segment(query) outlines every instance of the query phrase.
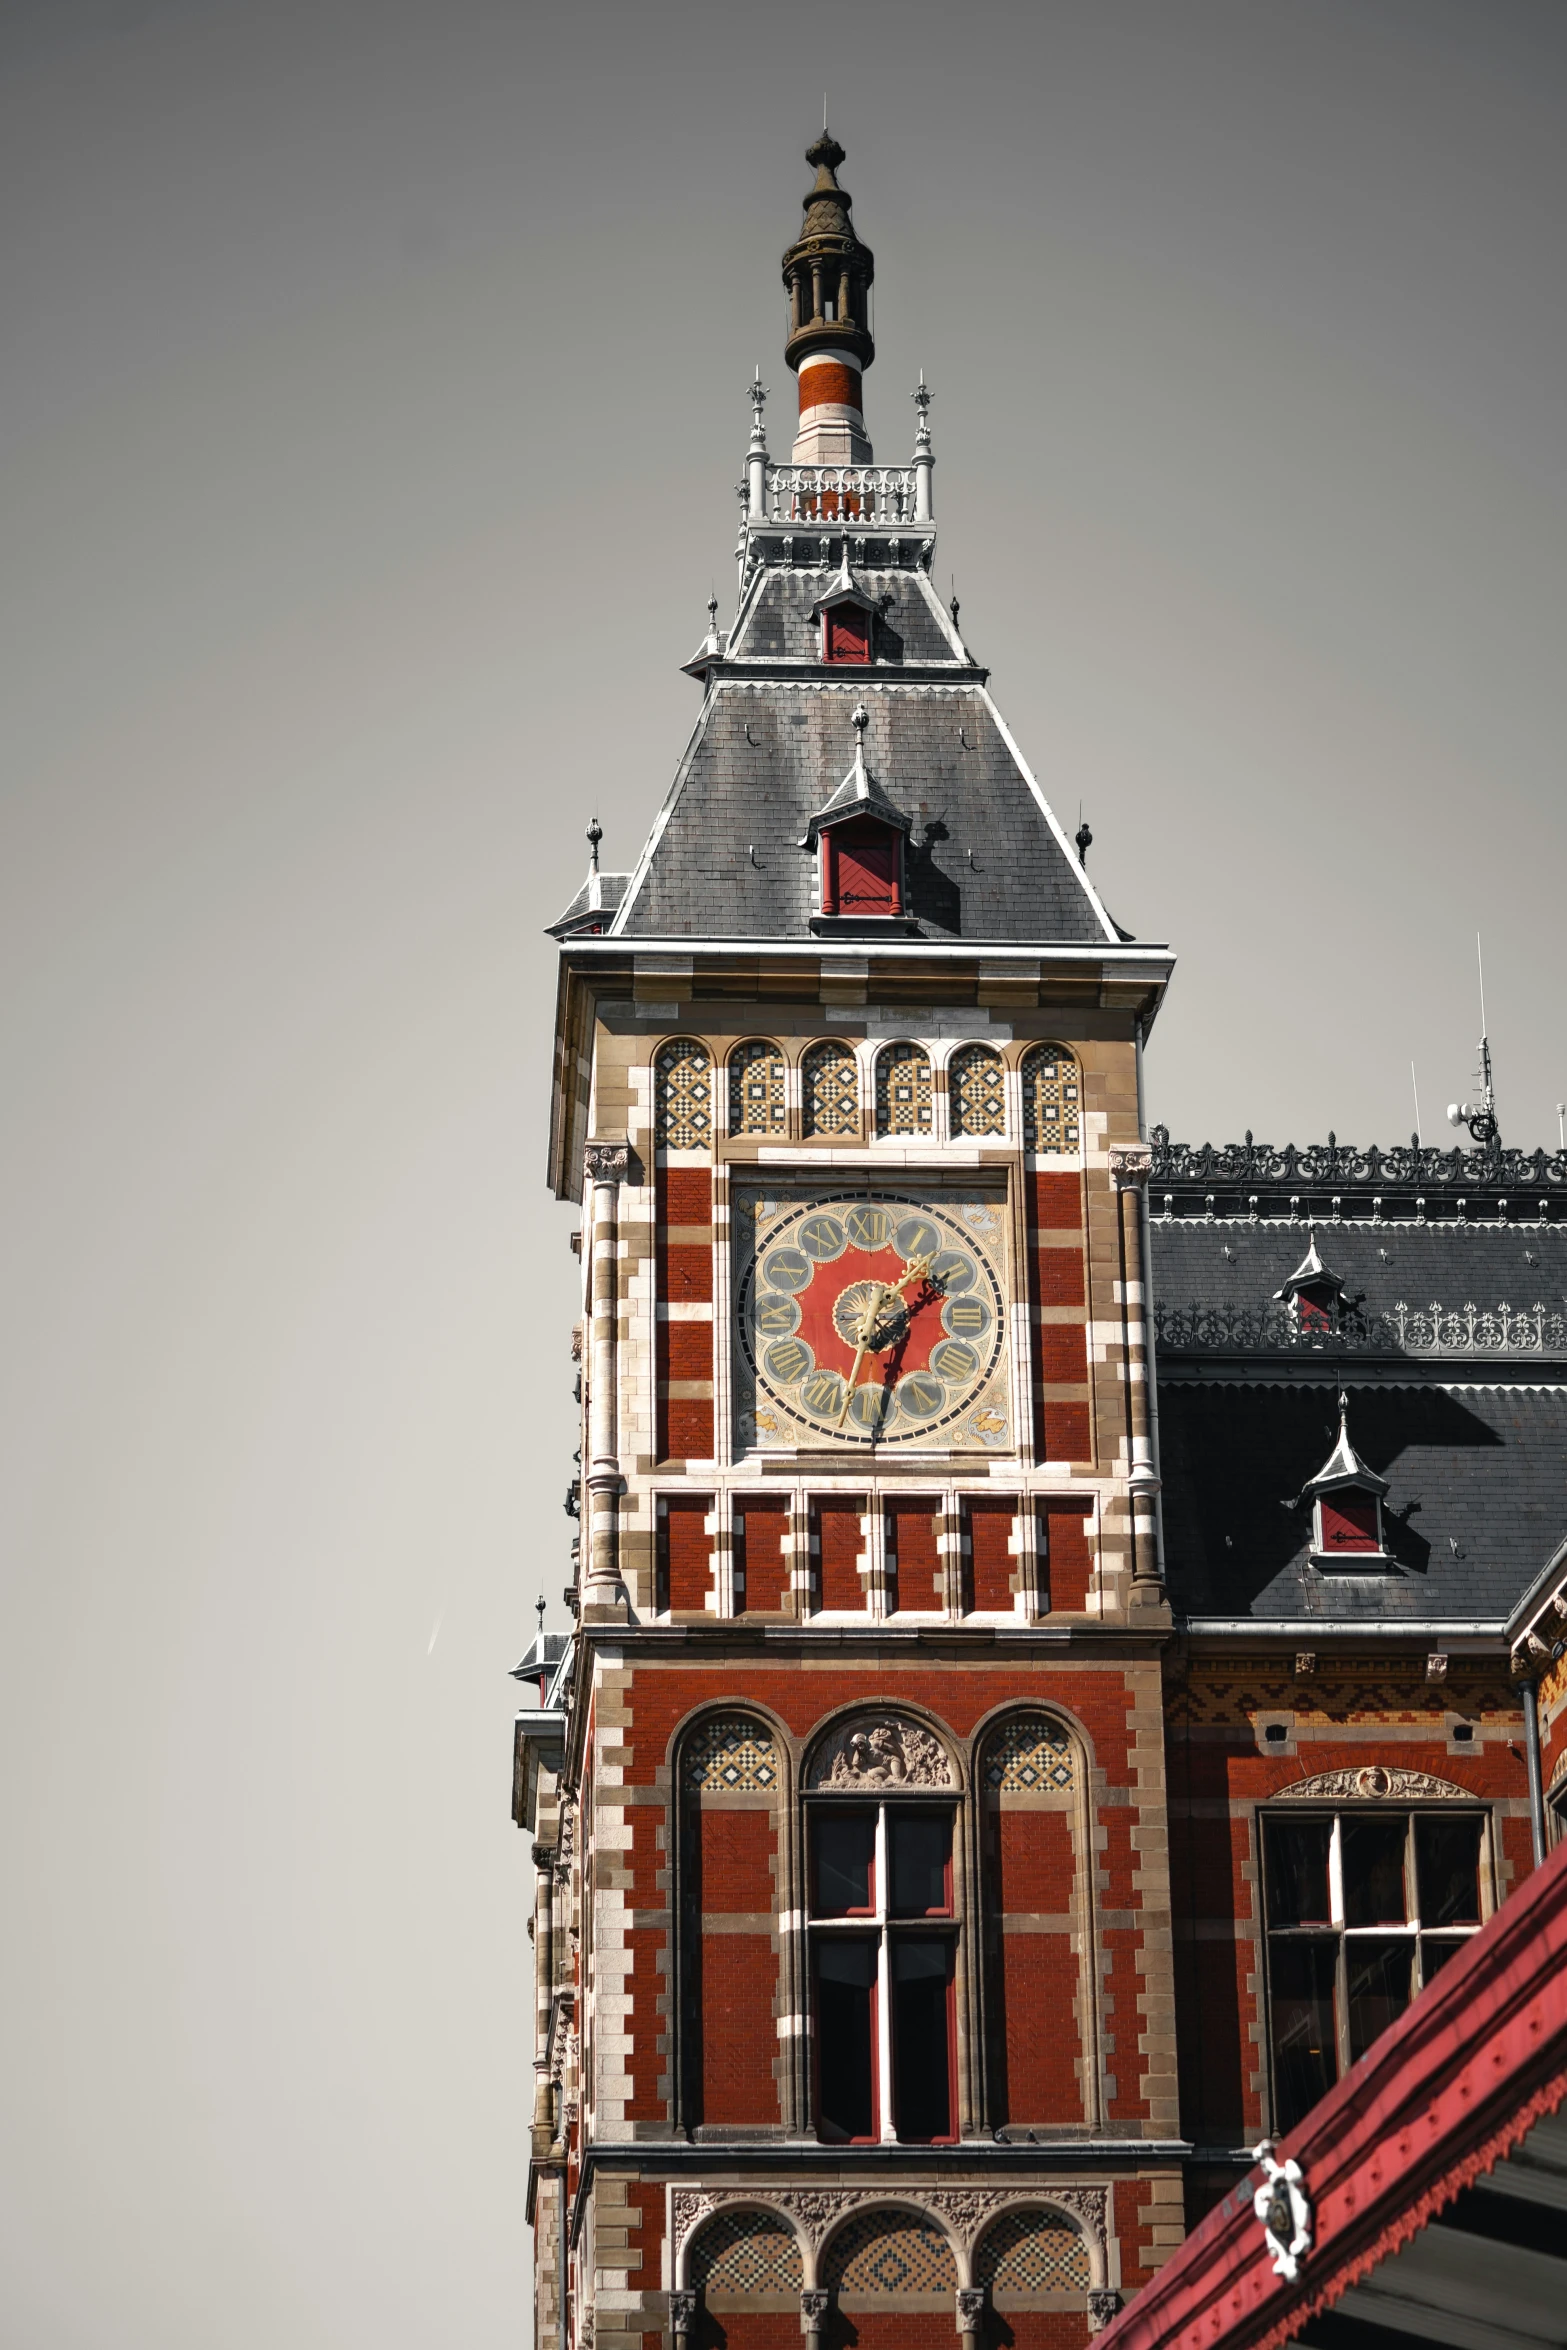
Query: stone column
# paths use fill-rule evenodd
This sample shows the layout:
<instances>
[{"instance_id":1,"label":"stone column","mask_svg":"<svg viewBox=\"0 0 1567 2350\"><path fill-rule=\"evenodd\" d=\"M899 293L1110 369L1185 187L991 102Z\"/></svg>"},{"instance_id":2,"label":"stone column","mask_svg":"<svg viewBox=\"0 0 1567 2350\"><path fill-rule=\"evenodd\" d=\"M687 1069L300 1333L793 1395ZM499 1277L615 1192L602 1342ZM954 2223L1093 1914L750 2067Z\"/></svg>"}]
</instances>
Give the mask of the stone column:
<instances>
[{"instance_id":1,"label":"stone column","mask_svg":"<svg viewBox=\"0 0 1567 2350\"><path fill-rule=\"evenodd\" d=\"M618 1500L625 1487L618 1457L618 1187L628 1176L630 1153L625 1143L597 1143L588 1145L584 1159L590 1192L591 1259L588 1285L592 1308L590 1368L589 1455L585 1480L589 1514L586 1581L581 1594L583 1621L591 1620L588 1610L624 1615L624 1597L618 1575Z\"/></svg>"},{"instance_id":2,"label":"stone column","mask_svg":"<svg viewBox=\"0 0 1567 2350\"><path fill-rule=\"evenodd\" d=\"M686 2343L696 2327L696 2293L689 2290L673 2290L669 2297L670 2329L673 2343L678 2345Z\"/></svg>"},{"instance_id":3,"label":"stone column","mask_svg":"<svg viewBox=\"0 0 1567 2350\"><path fill-rule=\"evenodd\" d=\"M1153 1454L1149 1405L1146 1280L1143 1244L1143 1200L1151 1170L1152 1153L1148 1144L1112 1145L1109 1154L1112 1179L1117 1195L1123 1331L1123 1374L1126 1385L1126 1419L1130 1455L1129 1488L1133 1527L1133 1598L1145 1601L1159 1596L1158 1546L1155 1513L1160 1484Z\"/></svg>"},{"instance_id":4,"label":"stone column","mask_svg":"<svg viewBox=\"0 0 1567 2350\"><path fill-rule=\"evenodd\" d=\"M547 2161L556 2136L555 2102L550 2072L550 2027L554 1988L554 1954L553 1921L556 1848L536 1843L531 1850L536 1872L534 1935L536 1978L535 2089L531 2139L534 2161Z\"/></svg>"}]
</instances>

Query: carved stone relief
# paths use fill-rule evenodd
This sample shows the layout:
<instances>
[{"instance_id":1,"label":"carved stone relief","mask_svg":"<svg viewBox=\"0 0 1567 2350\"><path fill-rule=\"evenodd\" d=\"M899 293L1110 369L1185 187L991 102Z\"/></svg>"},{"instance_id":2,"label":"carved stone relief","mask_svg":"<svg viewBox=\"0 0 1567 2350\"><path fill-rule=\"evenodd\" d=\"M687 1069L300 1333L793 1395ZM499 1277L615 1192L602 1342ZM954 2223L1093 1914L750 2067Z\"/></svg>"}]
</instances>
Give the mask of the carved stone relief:
<instances>
[{"instance_id":1,"label":"carved stone relief","mask_svg":"<svg viewBox=\"0 0 1567 2350\"><path fill-rule=\"evenodd\" d=\"M871 1789L949 1787L955 1783L951 1764L944 1748L932 1734L911 1720L890 1714L856 1716L833 1734L813 1762L810 1783L814 1789Z\"/></svg>"},{"instance_id":2,"label":"carved stone relief","mask_svg":"<svg viewBox=\"0 0 1567 2350\"><path fill-rule=\"evenodd\" d=\"M1381 1765L1370 1765L1328 1771L1278 1790L1279 1800L1365 1799L1474 1800L1467 1790L1421 1772Z\"/></svg>"}]
</instances>

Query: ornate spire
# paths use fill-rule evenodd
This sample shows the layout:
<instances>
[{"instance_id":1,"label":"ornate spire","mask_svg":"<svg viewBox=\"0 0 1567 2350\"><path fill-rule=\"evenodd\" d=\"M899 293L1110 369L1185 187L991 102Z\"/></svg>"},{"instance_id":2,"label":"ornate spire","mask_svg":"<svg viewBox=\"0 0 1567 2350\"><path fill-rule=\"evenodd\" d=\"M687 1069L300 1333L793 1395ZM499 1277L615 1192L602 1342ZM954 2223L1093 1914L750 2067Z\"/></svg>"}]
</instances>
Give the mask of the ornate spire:
<instances>
[{"instance_id":1,"label":"ornate spire","mask_svg":"<svg viewBox=\"0 0 1567 2350\"><path fill-rule=\"evenodd\" d=\"M804 200L801 235L783 256L783 275L791 305L785 358L800 378L800 430L794 446L795 463L865 463L873 453L864 430L862 375L875 356L869 328L869 289L874 276L874 256L857 236L850 219L852 198L835 177L845 152L826 127L805 154L817 170L814 185Z\"/></svg>"}]
</instances>

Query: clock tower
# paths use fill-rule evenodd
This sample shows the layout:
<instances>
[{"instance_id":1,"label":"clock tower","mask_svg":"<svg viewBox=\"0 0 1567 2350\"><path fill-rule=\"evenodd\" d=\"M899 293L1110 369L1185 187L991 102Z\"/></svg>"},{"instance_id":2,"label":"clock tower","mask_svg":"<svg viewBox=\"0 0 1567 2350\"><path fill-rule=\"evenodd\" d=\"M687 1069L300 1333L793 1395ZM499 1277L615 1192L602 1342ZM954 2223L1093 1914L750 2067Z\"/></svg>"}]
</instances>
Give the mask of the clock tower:
<instances>
[{"instance_id":1,"label":"clock tower","mask_svg":"<svg viewBox=\"0 0 1567 2350\"><path fill-rule=\"evenodd\" d=\"M934 591L934 461L923 380L910 461L878 464L866 428L871 259L826 131L783 274L800 421L788 462L773 461L755 383L735 615L686 664L702 698L693 733L633 871L591 873L561 920L550 1181L582 1207L580 1535L571 1639L541 1638L526 1665L541 1701L518 1718L516 1812L533 1837L538 2032L530 2181L540 2346L760 2348L1086 2342L1182 2236L1160 1673L1168 1633L1145 1322L1146 1176L1139 1061L1172 961L1117 929L992 698L987 671Z\"/></svg>"}]
</instances>

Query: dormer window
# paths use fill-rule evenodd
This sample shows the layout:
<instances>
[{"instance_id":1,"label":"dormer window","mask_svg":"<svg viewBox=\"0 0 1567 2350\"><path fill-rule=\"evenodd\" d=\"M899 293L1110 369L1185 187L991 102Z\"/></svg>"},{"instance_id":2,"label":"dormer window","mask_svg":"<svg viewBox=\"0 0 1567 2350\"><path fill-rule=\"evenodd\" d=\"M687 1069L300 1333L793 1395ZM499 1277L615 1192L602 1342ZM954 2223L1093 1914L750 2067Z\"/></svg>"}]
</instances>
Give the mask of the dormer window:
<instances>
[{"instance_id":1,"label":"dormer window","mask_svg":"<svg viewBox=\"0 0 1567 2350\"><path fill-rule=\"evenodd\" d=\"M1349 1439L1347 1427L1347 1400L1341 1393L1339 1438L1327 1461L1305 1487L1301 1499L1310 1500L1313 1510L1313 1559L1318 1566L1332 1572L1336 1564L1350 1568L1388 1557L1383 1538L1382 1508L1389 1484L1360 1459Z\"/></svg>"},{"instance_id":2,"label":"dormer window","mask_svg":"<svg viewBox=\"0 0 1567 2350\"><path fill-rule=\"evenodd\" d=\"M815 848L819 856L820 908L813 924L843 925L905 918L905 847L911 820L892 803L866 768L863 739L870 720L863 704L852 713L856 742L854 766L828 801L812 818L801 848Z\"/></svg>"},{"instance_id":3,"label":"dormer window","mask_svg":"<svg viewBox=\"0 0 1567 2350\"><path fill-rule=\"evenodd\" d=\"M824 642L823 657L825 662L839 664L868 664L870 660L870 614L858 606L847 604L827 610L823 615Z\"/></svg>"},{"instance_id":4,"label":"dormer window","mask_svg":"<svg viewBox=\"0 0 1567 2350\"><path fill-rule=\"evenodd\" d=\"M1304 1335L1329 1333L1339 1327L1344 1297L1344 1282L1320 1259L1313 1227L1306 1256L1275 1295L1276 1302L1284 1303L1293 1313L1296 1329Z\"/></svg>"},{"instance_id":5,"label":"dormer window","mask_svg":"<svg viewBox=\"0 0 1567 2350\"><path fill-rule=\"evenodd\" d=\"M845 539L839 571L812 610L821 627L821 659L828 665L868 665L872 657L872 631L876 605L854 576L848 561L848 543Z\"/></svg>"},{"instance_id":6,"label":"dormer window","mask_svg":"<svg viewBox=\"0 0 1567 2350\"><path fill-rule=\"evenodd\" d=\"M903 912L901 880L902 835L892 827L862 817L822 830L822 910L826 916L897 916Z\"/></svg>"}]
</instances>

